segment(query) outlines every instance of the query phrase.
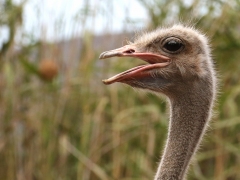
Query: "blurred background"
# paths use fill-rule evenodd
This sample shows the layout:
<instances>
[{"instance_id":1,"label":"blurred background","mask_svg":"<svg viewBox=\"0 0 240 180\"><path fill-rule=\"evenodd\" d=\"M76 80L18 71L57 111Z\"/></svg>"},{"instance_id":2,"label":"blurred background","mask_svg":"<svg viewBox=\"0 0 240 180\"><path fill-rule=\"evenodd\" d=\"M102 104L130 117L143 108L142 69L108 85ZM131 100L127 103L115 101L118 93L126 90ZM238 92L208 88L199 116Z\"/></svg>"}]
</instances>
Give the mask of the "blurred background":
<instances>
[{"instance_id":1,"label":"blurred background","mask_svg":"<svg viewBox=\"0 0 240 180\"><path fill-rule=\"evenodd\" d=\"M191 166L189 176L189 180L240 180L240 47L240 0L134 0L130 1L104 0L47 0L0 0L0 179L9 180L68 180L72 179L85 180L146 180L153 179L163 148L166 137L168 121L168 114L167 105L164 99L159 99L151 94L135 92L132 88L117 83L110 86L103 85L101 80L119 72L130 68L140 62L136 60L119 60L115 58L105 61L98 60L99 54L103 51L119 47L132 40L136 32L179 21L190 23L210 37L215 62L219 77L220 91L215 109L215 115L207 134L198 153Z\"/></svg>"}]
</instances>

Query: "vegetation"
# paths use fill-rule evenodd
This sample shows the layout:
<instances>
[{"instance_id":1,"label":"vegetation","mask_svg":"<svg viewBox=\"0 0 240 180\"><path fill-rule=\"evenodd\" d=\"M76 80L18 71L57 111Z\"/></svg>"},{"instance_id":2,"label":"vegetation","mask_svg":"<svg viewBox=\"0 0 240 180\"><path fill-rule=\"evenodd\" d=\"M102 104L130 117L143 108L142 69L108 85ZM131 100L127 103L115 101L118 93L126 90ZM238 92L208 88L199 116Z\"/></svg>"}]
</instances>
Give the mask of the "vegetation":
<instances>
[{"instance_id":1,"label":"vegetation","mask_svg":"<svg viewBox=\"0 0 240 180\"><path fill-rule=\"evenodd\" d=\"M16 179L21 180L42 179L47 180L58 179L66 180L70 179L89 180L117 180L152 179L160 158L166 136L168 120L167 106L164 100L160 100L153 95L145 93L139 93L126 86L120 85L105 86L101 83L101 79L132 66L129 61L111 61L98 65L98 56L100 52L93 49L93 34L83 30L83 47L81 51L81 56L77 64L71 63L71 58L66 64L58 54L58 45L41 42L37 39L21 45L21 50L15 50L16 43L15 38L17 31L21 28L24 3L17 5L10 0L2 0L1 4L0 28L8 27L9 35L8 40L1 46L0 57L0 179L12 180ZM220 91L212 124L199 152L191 167L189 180L235 180L240 179L240 75L240 65L239 61L240 53L240 0L216 0L206 1L194 0L191 4L187 4L180 0L138 0L146 9L149 15L148 29L180 19L184 22L188 22L191 15L191 22L210 37L213 50L213 56L219 76L219 85ZM91 14L86 0L85 9L82 13L82 23L85 24ZM43 55L47 50L50 54L47 58ZM68 49L74 49L73 43Z\"/></svg>"}]
</instances>

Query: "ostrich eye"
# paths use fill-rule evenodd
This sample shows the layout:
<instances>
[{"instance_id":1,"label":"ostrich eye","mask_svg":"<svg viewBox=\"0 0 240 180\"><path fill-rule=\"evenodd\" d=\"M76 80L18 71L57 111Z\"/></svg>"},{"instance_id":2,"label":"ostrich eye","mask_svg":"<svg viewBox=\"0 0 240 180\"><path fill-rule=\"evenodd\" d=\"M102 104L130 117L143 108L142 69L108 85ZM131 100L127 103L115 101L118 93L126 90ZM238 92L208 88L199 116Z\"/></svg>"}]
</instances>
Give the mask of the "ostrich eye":
<instances>
[{"instance_id":1,"label":"ostrich eye","mask_svg":"<svg viewBox=\"0 0 240 180\"><path fill-rule=\"evenodd\" d=\"M167 51L171 53L175 53L181 51L184 46L180 39L173 38L175 39L169 39L165 40L165 42L163 46L163 48Z\"/></svg>"}]
</instances>

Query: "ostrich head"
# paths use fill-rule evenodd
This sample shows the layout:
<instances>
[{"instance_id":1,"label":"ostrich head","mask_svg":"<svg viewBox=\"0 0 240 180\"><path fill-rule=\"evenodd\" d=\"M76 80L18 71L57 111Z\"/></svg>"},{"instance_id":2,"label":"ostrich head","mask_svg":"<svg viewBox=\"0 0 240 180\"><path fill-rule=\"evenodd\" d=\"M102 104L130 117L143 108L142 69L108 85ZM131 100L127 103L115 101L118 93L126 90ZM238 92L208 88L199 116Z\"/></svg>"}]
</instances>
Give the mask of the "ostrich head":
<instances>
[{"instance_id":1,"label":"ostrich head","mask_svg":"<svg viewBox=\"0 0 240 180\"><path fill-rule=\"evenodd\" d=\"M211 116L211 112L216 92L216 79L207 38L198 31L194 29L180 25L175 25L169 28L161 28L149 33L143 34L132 43L121 48L105 52L100 55L100 59L103 59L116 56L127 57L135 57L144 60L148 64L135 67L103 81L106 84L111 84L115 82L120 82L135 87L165 94L170 100L170 118L168 136L162 159L158 168L155 180L166 180L173 179L180 180L184 179L185 174L192 156L196 150Z\"/></svg>"},{"instance_id":2,"label":"ostrich head","mask_svg":"<svg viewBox=\"0 0 240 180\"><path fill-rule=\"evenodd\" d=\"M116 56L125 57L133 57L141 59L147 62L149 64L135 67L103 81L106 84L111 84L115 82L119 82L128 84L131 86L163 93L169 96L179 93L186 92L186 87L200 78L210 73L212 68L210 54L207 41L204 35L200 34L199 32L192 28L185 27L181 25L175 25L170 28L161 28L149 33L143 34L132 43L123 47L113 50L104 52L100 55L100 59L103 59Z\"/></svg>"}]
</instances>

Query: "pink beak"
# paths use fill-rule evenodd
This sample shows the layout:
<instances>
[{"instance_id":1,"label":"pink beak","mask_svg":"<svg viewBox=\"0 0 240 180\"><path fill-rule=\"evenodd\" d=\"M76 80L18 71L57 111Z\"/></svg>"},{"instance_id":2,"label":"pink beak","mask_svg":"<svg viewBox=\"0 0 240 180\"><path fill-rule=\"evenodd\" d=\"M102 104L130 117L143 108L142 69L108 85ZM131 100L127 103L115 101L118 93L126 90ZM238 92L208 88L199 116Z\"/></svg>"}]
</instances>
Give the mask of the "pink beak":
<instances>
[{"instance_id":1,"label":"pink beak","mask_svg":"<svg viewBox=\"0 0 240 180\"><path fill-rule=\"evenodd\" d=\"M158 68L162 68L170 64L170 58L159 54L155 54L150 52L139 52L137 51L137 47L133 45L127 45L120 48L104 52L100 55L99 59L104 59L117 56L120 57L135 57L143 60L149 63L150 64L135 67L133 68L116 75L108 79L102 81L106 84L111 84L115 82L123 82L132 79L140 78L142 77L149 76L149 70Z\"/></svg>"}]
</instances>

